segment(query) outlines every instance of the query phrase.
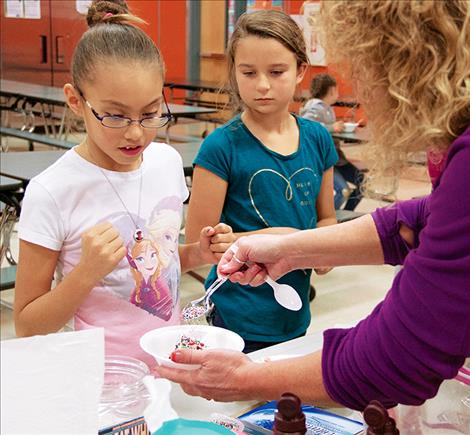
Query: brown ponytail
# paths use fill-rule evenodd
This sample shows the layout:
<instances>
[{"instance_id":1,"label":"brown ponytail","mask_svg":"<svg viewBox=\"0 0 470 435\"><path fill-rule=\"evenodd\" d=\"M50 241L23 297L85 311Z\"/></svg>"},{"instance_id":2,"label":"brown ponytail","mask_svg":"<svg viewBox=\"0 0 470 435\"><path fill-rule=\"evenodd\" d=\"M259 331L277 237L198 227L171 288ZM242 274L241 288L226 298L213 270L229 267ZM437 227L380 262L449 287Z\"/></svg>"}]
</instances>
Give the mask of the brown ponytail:
<instances>
[{"instance_id":1,"label":"brown ponytail","mask_svg":"<svg viewBox=\"0 0 470 435\"><path fill-rule=\"evenodd\" d=\"M98 24L105 23L130 23L128 24L137 23L145 23L145 21L136 16L132 15L125 0L94 0L90 6L86 17L87 23L90 28Z\"/></svg>"},{"instance_id":2,"label":"brown ponytail","mask_svg":"<svg viewBox=\"0 0 470 435\"><path fill-rule=\"evenodd\" d=\"M145 21L130 12L125 0L94 0L90 6L86 18L89 28L84 34L76 46L72 60L72 78L74 85L80 88L85 81L89 82L94 80L94 72L97 65L104 62L115 61L126 63L137 62L149 64L156 64L161 72L163 78L165 69L163 60L159 50L149 36L133 24L145 23Z\"/></svg>"}]
</instances>

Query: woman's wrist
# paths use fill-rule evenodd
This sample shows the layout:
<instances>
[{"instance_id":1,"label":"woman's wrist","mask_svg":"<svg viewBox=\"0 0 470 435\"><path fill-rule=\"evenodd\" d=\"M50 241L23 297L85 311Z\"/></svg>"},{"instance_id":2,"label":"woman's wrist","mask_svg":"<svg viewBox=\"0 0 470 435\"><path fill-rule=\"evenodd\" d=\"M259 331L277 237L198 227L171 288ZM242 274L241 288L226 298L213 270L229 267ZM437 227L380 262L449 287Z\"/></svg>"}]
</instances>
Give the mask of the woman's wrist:
<instances>
[{"instance_id":1,"label":"woman's wrist","mask_svg":"<svg viewBox=\"0 0 470 435\"><path fill-rule=\"evenodd\" d=\"M268 364L266 363L250 362L244 366L240 374L240 381L242 400L254 399L257 400L271 400L275 395L270 391L273 387L270 382L271 377L268 373Z\"/></svg>"},{"instance_id":2,"label":"woman's wrist","mask_svg":"<svg viewBox=\"0 0 470 435\"><path fill-rule=\"evenodd\" d=\"M292 263L294 269L296 269L300 266L304 266L305 261L309 255L309 252L305 250L304 240L307 236L307 231L300 231L295 233L289 234L284 237L280 240L279 252L281 257L288 259L290 263Z\"/></svg>"}]
</instances>

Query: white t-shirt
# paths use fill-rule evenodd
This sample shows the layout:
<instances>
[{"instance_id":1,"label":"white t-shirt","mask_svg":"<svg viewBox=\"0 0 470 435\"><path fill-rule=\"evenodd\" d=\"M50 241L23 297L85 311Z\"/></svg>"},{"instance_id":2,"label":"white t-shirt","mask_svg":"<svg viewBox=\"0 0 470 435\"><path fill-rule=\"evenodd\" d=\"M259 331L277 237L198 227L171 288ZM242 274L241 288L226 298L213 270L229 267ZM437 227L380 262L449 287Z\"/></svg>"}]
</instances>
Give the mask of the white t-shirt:
<instances>
[{"instance_id":1,"label":"white t-shirt","mask_svg":"<svg viewBox=\"0 0 470 435\"><path fill-rule=\"evenodd\" d=\"M182 218L183 202L189 196L185 182L181 157L173 147L160 143L152 143L144 150L142 167L132 172L115 172L102 169L84 159L73 149L69 151L45 171L33 178L26 189L19 225L19 238L26 241L60 252L56 272L57 283L78 264L81 254L81 236L83 232L101 222L108 221L118 229L128 249L128 257L123 259L115 269L100 281L76 312L74 318L74 329L83 329L93 327L105 327L106 354L134 356L152 366L156 361L139 347L139 337L149 330L159 327L178 323L180 318L178 289L180 274L180 266L178 252L178 238ZM136 228L135 223L143 232L143 241L136 243L133 238Z\"/></svg>"}]
</instances>

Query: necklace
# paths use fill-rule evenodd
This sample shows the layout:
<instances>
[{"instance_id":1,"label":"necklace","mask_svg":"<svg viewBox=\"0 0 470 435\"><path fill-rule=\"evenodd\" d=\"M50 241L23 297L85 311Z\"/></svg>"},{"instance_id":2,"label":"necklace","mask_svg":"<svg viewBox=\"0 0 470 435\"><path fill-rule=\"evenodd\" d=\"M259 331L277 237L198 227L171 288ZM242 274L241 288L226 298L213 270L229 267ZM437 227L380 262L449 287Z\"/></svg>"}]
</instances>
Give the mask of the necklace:
<instances>
[{"instance_id":1,"label":"necklace","mask_svg":"<svg viewBox=\"0 0 470 435\"><path fill-rule=\"evenodd\" d=\"M135 242L139 242L143 240L143 231L139 227L123 201L117 190L101 167L97 166L105 178L124 208L135 228L135 231L133 237ZM140 168L140 179L139 196L137 217L140 218L142 186L143 176L142 169L143 161Z\"/></svg>"}]
</instances>

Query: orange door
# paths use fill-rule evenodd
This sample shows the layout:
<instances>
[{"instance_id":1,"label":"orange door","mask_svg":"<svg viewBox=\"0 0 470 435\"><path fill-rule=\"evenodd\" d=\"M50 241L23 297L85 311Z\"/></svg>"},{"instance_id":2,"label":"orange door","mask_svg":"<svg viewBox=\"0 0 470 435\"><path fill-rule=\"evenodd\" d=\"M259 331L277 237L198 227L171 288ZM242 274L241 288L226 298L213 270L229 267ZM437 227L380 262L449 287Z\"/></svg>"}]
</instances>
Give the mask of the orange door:
<instances>
[{"instance_id":1,"label":"orange door","mask_svg":"<svg viewBox=\"0 0 470 435\"><path fill-rule=\"evenodd\" d=\"M75 46L87 28L85 16L79 13L76 8L76 2L69 0L54 0L50 2L51 8L51 53L52 75L52 86L62 86L71 80L70 71L71 60Z\"/></svg>"},{"instance_id":2,"label":"orange door","mask_svg":"<svg viewBox=\"0 0 470 435\"><path fill-rule=\"evenodd\" d=\"M70 80L70 65L74 49L81 36L87 29L85 17L76 10L77 2L73 0L40 0L40 19L12 18L5 17L5 0L0 0L1 20L1 62L2 78L39 84L61 86ZM145 20L149 24L140 26L157 44L161 48L168 70L172 76L186 77L186 1L128 0L128 4L132 12Z\"/></svg>"},{"instance_id":3,"label":"orange door","mask_svg":"<svg viewBox=\"0 0 470 435\"><path fill-rule=\"evenodd\" d=\"M42 0L40 3L40 18L36 19L32 18L18 18L5 16L7 8L4 0L1 1L1 16L0 20L1 30L1 74L3 79L15 80L46 85L52 85L52 65L50 52L51 50L51 41L50 0Z\"/></svg>"}]
</instances>

